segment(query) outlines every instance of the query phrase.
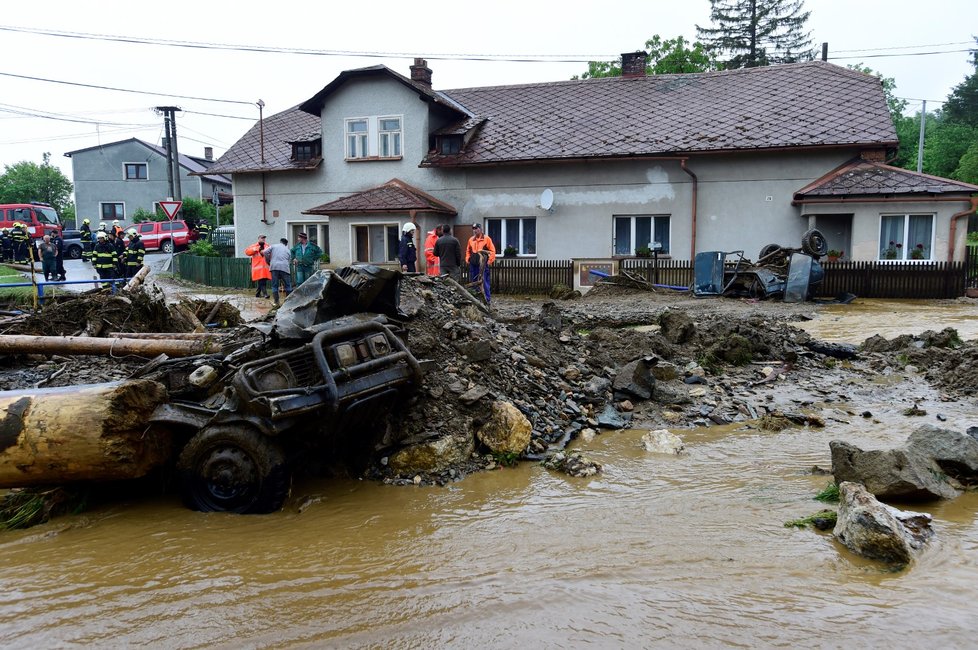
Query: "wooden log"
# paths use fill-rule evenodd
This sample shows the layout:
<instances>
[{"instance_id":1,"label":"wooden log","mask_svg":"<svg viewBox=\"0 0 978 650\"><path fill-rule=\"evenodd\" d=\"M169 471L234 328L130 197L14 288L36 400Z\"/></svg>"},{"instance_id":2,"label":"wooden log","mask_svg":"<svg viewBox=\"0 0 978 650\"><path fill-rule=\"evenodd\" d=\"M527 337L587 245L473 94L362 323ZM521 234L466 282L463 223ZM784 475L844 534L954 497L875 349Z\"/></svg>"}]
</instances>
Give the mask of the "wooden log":
<instances>
[{"instance_id":1,"label":"wooden log","mask_svg":"<svg viewBox=\"0 0 978 650\"><path fill-rule=\"evenodd\" d=\"M126 382L0 393L0 488L63 484L76 481L98 481L138 478L172 457L172 441L164 431L147 432L147 422L155 408L167 400L166 390L161 384L147 379Z\"/></svg>"},{"instance_id":2,"label":"wooden log","mask_svg":"<svg viewBox=\"0 0 978 650\"><path fill-rule=\"evenodd\" d=\"M214 339L219 338L217 334L210 332L109 332L108 337L139 339L170 340L193 340Z\"/></svg>"},{"instance_id":3,"label":"wooden log","mask_svg":"<svg viewBox=\"0 0 978 650\"><path fill-rule=\"evenodd\" d=\"M141 285L150 271L150 266L144 265L129 281L124 287L123 291L130 291Z\"/></svg>"},{"instance_id":4,"label":"wooden log","mask_svg":"<svg viewBox=\"0 0 978 650\"><path fill-rule=\"evenodd\" d=\"M77 355L133 355L147 357L153 357L159 354L166 354L172 357L190 356L215 351L213 343L208 340L153 340L87 337L38 336L28 335L0 335L0 354L54 354Z\"/></svg>"}]
</instances>

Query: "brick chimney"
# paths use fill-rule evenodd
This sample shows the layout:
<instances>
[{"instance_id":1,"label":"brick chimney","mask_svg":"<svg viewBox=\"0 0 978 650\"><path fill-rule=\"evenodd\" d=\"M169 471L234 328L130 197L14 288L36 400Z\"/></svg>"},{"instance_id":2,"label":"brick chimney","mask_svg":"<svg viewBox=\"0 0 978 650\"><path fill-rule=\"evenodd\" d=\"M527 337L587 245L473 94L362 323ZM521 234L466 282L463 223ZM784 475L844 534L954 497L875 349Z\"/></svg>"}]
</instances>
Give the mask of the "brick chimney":
<instances>
[{"instance_id":1,"label":"brick chimney","mask_svg":"<svg viewBox=\"0 0 978 650\"><path fill-rule=\"evenodd\" d=\"M647 54L645 51L635 51L637 52L622 53L622 77L642 77L646 76Z\"/></svg>"},{"instance_id":2,"label":"brick chimney","mask_svg":"<svg viewBox=\"0 0 978 650\"><path fill-rule=\"evenodd\" d=\"M213 148L211 147L204 147L204 158L209 161L213 160Z\"/></svg>"},{"instance_id":3,"label":"brick chimney","mask_svg":"<svg viewBox=\"0 0 978 650\"><path fill-rule=\"evenodd\" d=\"M410 68L412 81L419 83L429 88L432 88L432 70L427 67L427 62L425 59L415 58L414 63Z\"/></svg>"}]
</instances>

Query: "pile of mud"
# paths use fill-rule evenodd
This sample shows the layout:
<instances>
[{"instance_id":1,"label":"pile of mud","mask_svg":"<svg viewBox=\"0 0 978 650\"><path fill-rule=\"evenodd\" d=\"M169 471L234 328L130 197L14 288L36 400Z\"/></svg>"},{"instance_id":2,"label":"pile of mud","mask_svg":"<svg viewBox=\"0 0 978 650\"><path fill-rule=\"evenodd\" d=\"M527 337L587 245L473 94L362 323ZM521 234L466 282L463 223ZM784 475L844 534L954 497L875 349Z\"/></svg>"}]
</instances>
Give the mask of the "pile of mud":
<instances>
[{"instance_id":1,"label":"pile of mud","mask_svg":"<svg viewBox=\"0 0 978 650\"><path fill-rule=\"evenodd\" d=\"M879 356L877 364L902 369L910 366L923 373L926 380L950 395L964 395L973 396L978 393L978 343L962 341L954 328L946 328L940 332L926 331L918 335L903 335L889 340L877 335L866 340L861 347L862 351Z\"/></svg>"}]
</instances>

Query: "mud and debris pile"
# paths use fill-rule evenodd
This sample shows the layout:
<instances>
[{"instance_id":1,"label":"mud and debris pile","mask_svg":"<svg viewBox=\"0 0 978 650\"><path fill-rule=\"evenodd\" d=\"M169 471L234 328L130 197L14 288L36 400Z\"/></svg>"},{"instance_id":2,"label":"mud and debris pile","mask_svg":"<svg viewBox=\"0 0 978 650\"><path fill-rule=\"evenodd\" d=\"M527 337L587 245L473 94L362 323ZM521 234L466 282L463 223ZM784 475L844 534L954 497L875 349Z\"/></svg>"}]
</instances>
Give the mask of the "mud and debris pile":
<instances>
[{"instance_id":1,"label":"mud and debris pile","mask_svg":"<svg viewBox=\"0 0 978 650\"><path fill-rule=\"evenodd\" d=\"M917 335L902 335L889 340L877 335L866 340L861 346L861 350L874 356L872 360L873 366L880 370L887 368L908 369L922 373L928 382L950 395L959 396L973 396L978 393L978 346L973 342L963 342L954 328L946 328L938 332L929 330Z\"/></svg>"}]
</instances>

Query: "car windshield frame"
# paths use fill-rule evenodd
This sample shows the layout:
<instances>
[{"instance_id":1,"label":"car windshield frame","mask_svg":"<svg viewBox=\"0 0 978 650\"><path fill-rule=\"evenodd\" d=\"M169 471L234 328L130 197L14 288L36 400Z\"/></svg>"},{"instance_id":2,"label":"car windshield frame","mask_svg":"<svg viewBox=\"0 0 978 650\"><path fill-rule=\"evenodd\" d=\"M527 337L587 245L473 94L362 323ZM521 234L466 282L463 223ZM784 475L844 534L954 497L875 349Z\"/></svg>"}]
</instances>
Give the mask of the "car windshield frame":
<instances>
[{"instance_id":1,"label":"car windshield frame","mask_svg":"<svg viewBox=\"0 0 978 650\"><path fill-rule=\"evenodd\" d=\"M34 210L37 217L38 221L52 225L61 226L61 222L55 208L34 206Z\"/></svg>"}]
</instances>

